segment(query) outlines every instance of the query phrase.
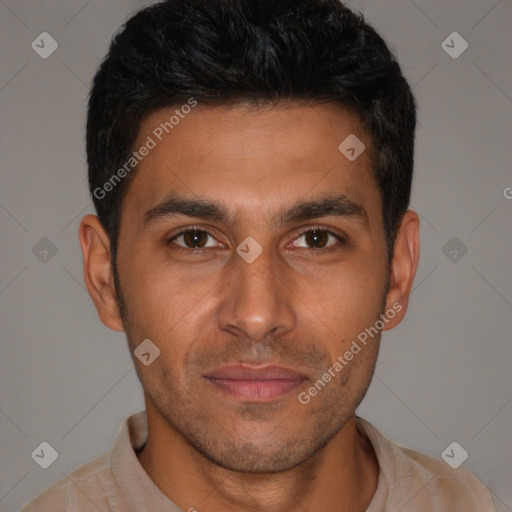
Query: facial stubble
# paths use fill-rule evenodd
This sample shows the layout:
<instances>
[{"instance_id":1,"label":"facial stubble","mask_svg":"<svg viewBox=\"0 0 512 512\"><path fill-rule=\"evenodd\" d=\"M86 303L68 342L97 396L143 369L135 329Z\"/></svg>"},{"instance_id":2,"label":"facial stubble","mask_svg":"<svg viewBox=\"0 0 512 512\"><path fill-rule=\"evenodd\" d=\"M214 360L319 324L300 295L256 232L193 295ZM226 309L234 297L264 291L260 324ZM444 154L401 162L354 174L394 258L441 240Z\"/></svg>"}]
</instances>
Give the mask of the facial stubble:
<instances>
[{"instance_id":1,"label":"facial stubble","mask_svg":"<svg viewBox=\"0 0 512 512\"><path fill-rule=\"evenodd\" d=\"M306 406L293 399L290 407L283 408L283 403L238 403L236 410L224 411L216 410L194 393L194 382L204 385L201 380L201 369L215 361L229 362L251 351L259 352L262 359L268 357L271 361L308 363L314 369L315 377L311 382L316 382L332 364L327 353L322 352L313 344L303 349L274 337L264 339L260 344L247 340L234 340L213 356L197 357L183 374L188 376L188 382L183 382L165 366L166 358L161 356L149 367L136 366L137 373L147 399L172 431L179 436L198 455L216 466L233 471L258 474L268 474L286 471L319 458L323 450L354 415L356 409L366 394L374 373L380 341L380 333L372 341L373 347L365 347L365 354L355 359ZM120 285L119 277L115 271L116 295L129 346L133 349L137 344L134 323ZM384 294L380 314L384 313L386 293ZM354 379L358 382L354 388Z\"/></svg>"}]
</instances>

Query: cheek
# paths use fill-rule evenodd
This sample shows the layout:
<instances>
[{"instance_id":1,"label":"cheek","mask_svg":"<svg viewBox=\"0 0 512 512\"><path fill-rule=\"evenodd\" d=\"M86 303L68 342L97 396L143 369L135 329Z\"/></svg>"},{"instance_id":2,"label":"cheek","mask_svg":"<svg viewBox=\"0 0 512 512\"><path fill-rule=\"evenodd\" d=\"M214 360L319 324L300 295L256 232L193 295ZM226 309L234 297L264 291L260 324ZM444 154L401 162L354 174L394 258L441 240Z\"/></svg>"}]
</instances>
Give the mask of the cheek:
<instances>
[{"instance_id":1,"label":"cheek","mask_svg":"<svg viewBox=\"0 0 512 512\"><path fill-rule=\"evenodd\" d=\"M142 340L149 337L161 350L167 365L174 366L181 364L192 346L200 341L201 334L211 328L214 317L215 299L215 283L219 280L213 276L200 275L177 265L165 264L148 264L149 258L141 257L130 262L123 270L122 287L129 319L129 328L126 333L132 347Z\"/></svg>"},{"instance_id":2,"label":"cheek","mask_svg":"<svg viewBox=\"0 0 512 512\"><path fill-rule=\"evenodd\" d=\"M313 279L309 277L302 279L300 296L304 298L304 301L332 331L346 335L358 334L354 330L365 328L369 321L374 321L381 311L385 295L385 276L382 270L366 265L362 262L355 265L341 265L336 269L330 269L325 272L315 274Z\"/></svg>"},{"instance_id":3,"label":"cheek","mask_svg":"<svg viewBox=\"0 0 512 512\"><path fill-rule=\"evenodd\" d=\"M303 314L315 319L315 337L324 347L332 363L342 356L342 363L349 365L342 370L343 374L352 373L352 387L359 378L364 383L376 357L380 335L371 330L372 336L368 335L366 329L374 326L383 310L385 295L385 275L368 266L353 266L349 269L348 266L319 277L314 280L315 286L309 288L309 295L306 294L308 283L304 283L302 297L309 297L303 301L316 314L312 315L305 307ZM360 338L367 342L366 345L360 342Z\"/></svg>"}]
</instances>

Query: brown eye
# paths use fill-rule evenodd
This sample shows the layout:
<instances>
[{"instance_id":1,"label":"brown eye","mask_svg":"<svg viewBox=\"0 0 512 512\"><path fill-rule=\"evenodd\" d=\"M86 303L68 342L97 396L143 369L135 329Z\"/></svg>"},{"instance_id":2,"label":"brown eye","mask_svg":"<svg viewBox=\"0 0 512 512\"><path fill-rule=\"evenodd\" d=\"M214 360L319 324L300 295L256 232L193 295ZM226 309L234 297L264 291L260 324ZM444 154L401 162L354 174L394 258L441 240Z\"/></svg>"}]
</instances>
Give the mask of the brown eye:
<instances>
[{"instance_id":1,"label":"brown eye","mask_svg":"<svg viewBox=\"0 0 512 512\"><path fill-rule=\"evenodd\" d=\"M330 231L325 229L311 229L302 232L299 237L295 241L293 246L297 247L313 249L317 248L322 249L334 245L343 241L341 238ZM298 241L302 240L300 239L304 239L305 245L301 245Z\"/></svg>"},{"instance_id":2,"label":"brown eye","mask_svg":"<svg viewBox=\"0 0 512 512\"><path fill-rule=\"evenodd\" d=\"M306 242L313 247L325 247L327 243L329 238L329 234L325 231L319 230L312 230L304 234Z\"/></svg>"},{"instance_id":3,"label":"brown eye","mask_svg":"<svg viewBox=\"0 0 512 512\"><path fill-rule=\"evenodd\" d=\"M186 245L191 248L202 248L206 243L208 235L205 231L189 231L183 234L183 239Z\"/></svg>"},{"instance_id":4,"label":"brown eye","mask_svg":"<svg viewBox=\"0 0 512 512\"><path fill-rule=\"evenodd\" d=\"M214 247L217 245L214 243L208 246L208 238L215 240L213 236L208 232L204 230L193 229L187 230L180 233L169 240L168 243L173 243L185 249L193 250L196 249L201 249L207 247Z\"/></svg>"}]
</instances>

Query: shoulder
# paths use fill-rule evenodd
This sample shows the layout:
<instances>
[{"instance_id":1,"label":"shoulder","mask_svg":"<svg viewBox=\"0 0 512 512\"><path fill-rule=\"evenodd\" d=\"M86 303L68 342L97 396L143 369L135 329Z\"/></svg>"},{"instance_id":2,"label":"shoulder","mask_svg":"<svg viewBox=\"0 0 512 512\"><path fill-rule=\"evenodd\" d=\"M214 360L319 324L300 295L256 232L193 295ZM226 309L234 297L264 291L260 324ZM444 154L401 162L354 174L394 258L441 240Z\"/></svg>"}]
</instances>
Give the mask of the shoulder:
<instances>
[{"instance_id":1,"label":"shoulder","mask_svg":"<svg viewBox=\"0 0 512 512\"><path fill-rule=\"evenodd\" d=\"M112 476L108 451L90 462L78 468L38 495L25 505L21 512L63 512L68 510L97 511L104 501L105 487Z\"/></svg>"},{"instance_id":2,"label":"shoulder","mask_svg":"<svg viewBox=\"0 0 512 512\"><path fill-rule=\"evenodd\" d=\"M423 493L427 496L431 495L433 500L438 500L446 510L460 510L466 512L495 512L495 508L490 491L474 474L462 467L453 469L445 462L410 449L395 445L396 449L401 453L409 470L420 478L425 487Z\"/></svg>"},{"instance_id":3,"label":"shoulder","mask_svg":"<svg viewBox=\"0 0 512 512\"><path fill-rule=\"evenodd\" d=\"M430 512L496 512L490 491L485 486L474 474L464 468L460 467L453 469L444 461L401 446L386 437L367 421L358 417L358 425L370 439L378 460L382 477L387 486L387 510L399 509L403 512L426 510Z\"/></svg>"}]
</instances>

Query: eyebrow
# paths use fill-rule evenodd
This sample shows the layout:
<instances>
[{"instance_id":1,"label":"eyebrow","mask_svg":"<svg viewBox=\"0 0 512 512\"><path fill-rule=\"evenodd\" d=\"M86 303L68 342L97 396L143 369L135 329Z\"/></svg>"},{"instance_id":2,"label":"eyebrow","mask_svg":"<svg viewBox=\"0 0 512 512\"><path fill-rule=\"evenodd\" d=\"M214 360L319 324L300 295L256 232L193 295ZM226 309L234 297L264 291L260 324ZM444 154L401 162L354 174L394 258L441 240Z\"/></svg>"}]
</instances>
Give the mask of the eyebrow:
<instances>
[{"instance_id":1,"label":"eyebrow","mask_svg":"<svg viewBox=\"0 0 512 512\"><path fill-rule=\"evenodd\" d=\"M347 217L368 227L369 223L368 214L361 204L349 199L341 194L306 201L298 202L285 211L281 210L273 217L274 225L284 225L289 223L323 217ZM155 221L168 218L183 216L218 221L232 225L238 224L234 216L221 204L215 201L200 199L192 199L173 196L146 212L143 223L143 228L147 227Z\"/></svg>"}]
</instances>

